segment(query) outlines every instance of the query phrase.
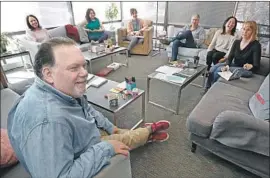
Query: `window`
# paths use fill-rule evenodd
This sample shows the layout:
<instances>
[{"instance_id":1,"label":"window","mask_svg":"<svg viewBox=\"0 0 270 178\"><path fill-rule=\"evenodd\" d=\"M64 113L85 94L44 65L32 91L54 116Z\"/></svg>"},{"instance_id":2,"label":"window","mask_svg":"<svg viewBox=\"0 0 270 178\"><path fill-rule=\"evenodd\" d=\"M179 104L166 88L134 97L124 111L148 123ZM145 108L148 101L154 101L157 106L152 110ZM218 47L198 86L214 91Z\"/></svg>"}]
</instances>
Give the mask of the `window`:
<instances>
[{"instance_id":1,"label":"window","mask_svg":"<svg viewBox=\"0 0 270 178\"><path fill-rule=\"evenodd\" d=\"M199 14L200 16L200 22L201 26L208 27L221 27L225 19L233 14L235 6L235 2L217 2L211 1L213 2L168 2L168 23L172 25L185 25L191 22L191 16L194 14Z\"/></svg>"},{"instance_id":2,"label":"window","mask_svg":"<svg viewBox=\"0 0 270 178\"><path fill-rule=\"evenodd\" d=\"M75 24L77 24L81 22L85 19L85 15L88 8L90 8L94 9L97 18L98 18L103 22L108 22L108 19L106 19L105 12L107 8L107 7L111 5L111 2L72 2L73 13L74 15ZM116 19L114 20L121 20L121 15L120 2L113 2L118 8L118 15Z\"/></svg>"},{"instance_id":3,"label":"window","mask_svg":"<svg viewBox=\"0 0 270 178\"><path fill-rule=\"evenodd\" d=\"M259 39L258 39L261 44L262 50L262 55L264 56L268 56L269 58L269 36L270 36L269 32L270 28L269 19L269 2L238 2L235 17L240 21L238 24L237 29L241 29L243 23L241 22L248 20L253 20L257 22L258 26Z\"/></svg>"},{"instance_id":4,"label":"window","mask_svg":"<svg viewBox=\"0 0 270 178\"><path fill-rule=\"evenodd\" d=\"M144 19L152 20L155 24L156 22L156 14L158 13L158 19L158 23L164 23L165 9L165 2L156 2L152 1L154 2L123 2L123 20L127 20L131 19L130 10L132 8L136 8L138 12L138 17ZM157 11L157 5L158 7L158 12Z\"/></svg>"},{"instance_id":5,"label":"window","mask_svg":"<svg viewBox=\"0 0 270 178\"><path fill-rule=\"evenodd\" d=\"M68 3L66 2L1 2L1 32L10 32L23 31L27 29L27 26L25 20L26 16L30 14L36 15L38 19L43 28L53 27L67 24L71 23L71 13L69 12Z\"/></svg>"},{"instance_id":6,"label":"window","mask_svg":"<svg viewBox=\"0 0 270 178\"><path fill-rule=\"evenodd\" d=\"M268 25L269 25L269 2L238 2L236 12L236 16L239 21L254 20L259 24Z\"/></svg>"}]
</instances>

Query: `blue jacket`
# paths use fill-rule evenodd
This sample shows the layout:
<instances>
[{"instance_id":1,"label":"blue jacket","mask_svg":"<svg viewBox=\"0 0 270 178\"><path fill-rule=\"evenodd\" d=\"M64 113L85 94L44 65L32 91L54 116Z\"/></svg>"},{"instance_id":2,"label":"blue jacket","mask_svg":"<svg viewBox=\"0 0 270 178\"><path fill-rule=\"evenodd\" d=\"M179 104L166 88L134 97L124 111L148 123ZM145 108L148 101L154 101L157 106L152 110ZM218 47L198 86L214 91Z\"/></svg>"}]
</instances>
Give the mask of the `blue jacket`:
<instances>
[{"instance_id":1,"label":"blue jacket","mask_svg":"<svg viewBox=\"0 0 270 178\"><path fill-rule=\"evenodd\" d=\"M115 153L112 145L105 141L101 141L99 128L104 128L110 135L113 131L113 124L106 118L87 103L86 97L75 99L57 90L37 77L33 85L20 97L11 110L8 117L8 133L10 141L19 160L32 177L37 178L69 177L72 178L88 178L93 176L99 172L103 166L109 164L110 159Z\"/></svg>"}]
</instances>

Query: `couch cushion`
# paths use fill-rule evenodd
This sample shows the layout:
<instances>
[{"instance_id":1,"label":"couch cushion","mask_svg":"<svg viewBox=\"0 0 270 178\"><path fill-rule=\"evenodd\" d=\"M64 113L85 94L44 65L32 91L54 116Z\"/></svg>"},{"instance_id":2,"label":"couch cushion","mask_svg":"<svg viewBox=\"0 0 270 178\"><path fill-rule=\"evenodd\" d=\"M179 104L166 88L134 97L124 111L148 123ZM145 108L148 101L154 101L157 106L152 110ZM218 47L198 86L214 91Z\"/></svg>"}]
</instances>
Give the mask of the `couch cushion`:
<instances>
[{"instance_id":1,"label":"couch cushion","mask_svg":"<svg viewBox=\"0 0 270 178\"><path fill-rule=\"evenodd\" d=\"M52 37L67 37L66 30L65 26L60 26L58 27L57 27L48 31L48 32L50 36L50 37L54 38Z\"/></svg>"},{"instance_id":2,"label":"couch cushion","mask_svg":"<svg viewBox=\"0 0 270 178\"><path fill-rule=\"evenodd\" d=\"M260 75L267 76L269 74L270 70L270 65L269 67L270 63L270 58L265 57L261 57L260 66L260 68L256 73Z\"/></svg>"},{"instance_id":3,"label":"couch cushion","mask_svg":"<svg viewBox=\"0 0 270 178\"><path fill-rule=\"evenodd\" d=\"M7 128L7 122L8 114L11 108L12 107L14 102L19 98L19 95L13 91L8 88L4 89L2 89L1 92L1 128Z\"/></svg>"},{"instance_id":4,"label":"couch cushion","mask_svg":"<svg viewBox=\"0 0 270 178\"><path fill-rule=\"evenodd\" d=\"M199 52L205 49L199 48L193 48L179 47L178 50L178 55L183 56L190 57L199 56ZM166 51L168 52L168 56L170 54L171 56L172 50L172 44L174 43L170 43L169 47L168 45L166 49ZM169 57L171 57L170 55Z\"/></svg>"},{"instance_id":5,"label":"couch cushion","mask_svg":"<svg viewBox=\"0 0 270 178\"><path fill-rule=\"evenodd\" d=\"M270 115L269 108L269 74L265 79L264 81L257 92L250 98L249 103L250 110L251 110L255 118L265 120L269 120L269 113Z\"/></svg>"},{"instance_id":6,"label":"couch cushion","mask_svg":"<svg viewBox=\"0 0 270 178\"><path fill-rule=\"evenodd\" d=\"M206 32L206 37L204 41L204 44L208 46L209 46L215 34L218 29L219 28L211 28L206 31L207 33Z\"/></svg>"},{"instance_id":7,"label":"couch cushion","mask_svg":"<svg viewBox=\"0 0 270 178\"><path fill-rule=\"evenodd\" d=\"M81 42L85 43L89 42L88 34L87 33L82 26L78 25L76 26L79 34L79 37Z\"/></svg>"},{"instance_id":8,"label":"couch cushion","mask_svg":"<svg viewBox=\"0 0 270 178\"><path fill-rule=\"evenodd\" d=\"M16 165L6 168L1 169L1 172L0 177L3 178L31 178L31 177L23 167L23 166L20 165L22 164L16 164Z\"/></svg>"},{"instance_id":9,"label":"couch cushion","mask_svg":"<svg viewBox=\"0 0 270 178\"><path fill-rule=\"evenodd\" d=\"M237 80L233 80L229 81L226 80L221 77L220 77L218 81L221 82L225 83L242 88L243 89L245 89L252 92L257 92L263 82L265 78L265 76L255 74L250 78L243 78L243 77Z\"/></svg>"},{"instance_id":10,"label":"couch cushion","mask_svg":"<svg viewBox=\"0 0 270 178\"><path fill-rule=\"evenodd\" d=\"M203 137L209 137L212 127L212 125L216 117L222 112L228 110L237 111L252 115L248 105L249 98L255 93L231 85L220 82L216 82L208 91L203 97L197 105L190 114L187 120L187 127L190 132Z\"/></svg>"}]
</instances>

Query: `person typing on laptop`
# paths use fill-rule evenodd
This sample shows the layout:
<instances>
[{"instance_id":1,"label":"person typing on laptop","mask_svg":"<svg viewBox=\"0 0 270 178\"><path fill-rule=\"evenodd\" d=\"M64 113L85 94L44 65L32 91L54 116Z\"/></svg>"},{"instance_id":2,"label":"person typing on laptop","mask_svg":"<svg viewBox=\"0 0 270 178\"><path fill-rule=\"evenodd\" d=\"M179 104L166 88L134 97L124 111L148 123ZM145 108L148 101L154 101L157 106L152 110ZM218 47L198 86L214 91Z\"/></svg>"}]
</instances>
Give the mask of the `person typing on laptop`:
<instances>
[{"instance_id":1,"label":"person typing on laptop","mask_svg":"<svg viewBox=\"0 0 270 178\"><path fill-rule=\"evenodd\" d=\"M235 40L231 48L227 59L225 63L219 63L210 68L209 75L206 85L206 89L210 88L212 84L218 80L219 76L218 72L226 71L230 70L232 72L236 69L238 69L241 75L241 77L252 77L253 72L255 72L260 69L261 49L261 45L257 39L257 23L254 21L247 21L243 23L243 26L241 30L241 39L239 40Z\"/></svg>"}]
</instances>

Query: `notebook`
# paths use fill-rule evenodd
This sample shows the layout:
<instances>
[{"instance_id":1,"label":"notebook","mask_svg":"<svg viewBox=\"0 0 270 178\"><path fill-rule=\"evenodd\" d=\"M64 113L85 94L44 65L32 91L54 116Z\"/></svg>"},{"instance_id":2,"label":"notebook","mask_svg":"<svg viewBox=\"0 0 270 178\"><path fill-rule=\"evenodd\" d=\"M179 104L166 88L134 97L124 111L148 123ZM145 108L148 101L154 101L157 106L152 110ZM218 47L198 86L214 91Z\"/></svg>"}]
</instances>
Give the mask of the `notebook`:
<instances>
[{"instance_id":1,"label":"notebook","mask_svg":"<svg viewBox=\"0 0 270 178\"><path fill-rule=\"evenodd\" d=\"M93 74L88 74L87 81L87 82L91 80L94 76Z\"/></svg>"},{"instance_id":2,"label":"notebook","mask_svg":"<svg viewBox=\"0 0 270 178\"><path fill-rule=\"evenodd\" d=\"M229 71L219 72L218 73L221 77L228 81L239 79L241 77L241 73L239 69L235 69L233 72Z\"/></svg>"},{"instance_id":3,"label":"notebook","mask_svg":"<svg viewBox=\"0 0 270 178\"><path fill-rule=\"evenodd\" d=\"M98 88L99 87L108 81L107 80L107 79L101 77L97 77L92 81L88 82L86 86L88 88L91 86Z\"/></svg>"},{"instance_id":4,"label":"notebook","mask_svg":"<svg viewBox=\"0 0 270 178\"><path fill-rule=\"evenodd\" d=\"M185 68L185 69L179 72L175 73L173 73L173 75L182 77L187 78L185 77L190 77L196 73L198 71L196 69L190 68Z\"/></svg>"}]
</instances>

